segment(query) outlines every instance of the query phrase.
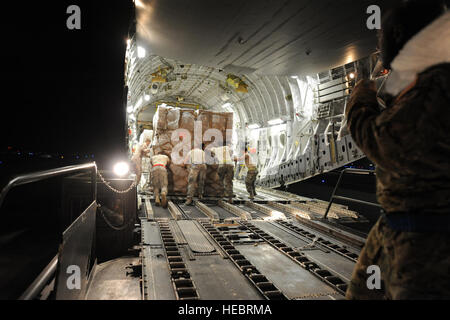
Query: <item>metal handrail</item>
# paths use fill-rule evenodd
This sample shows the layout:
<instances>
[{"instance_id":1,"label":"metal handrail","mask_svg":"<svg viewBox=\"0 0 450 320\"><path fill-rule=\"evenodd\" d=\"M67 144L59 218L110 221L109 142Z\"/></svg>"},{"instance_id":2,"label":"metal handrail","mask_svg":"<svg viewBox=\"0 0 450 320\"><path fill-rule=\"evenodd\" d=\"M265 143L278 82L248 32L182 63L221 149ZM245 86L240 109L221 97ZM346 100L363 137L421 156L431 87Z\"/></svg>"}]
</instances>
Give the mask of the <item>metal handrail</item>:
<instances>
[{"instance_id":1,"label":"metal handrail","mask_svg":"<svg viewBox=\"0 0 450 320\"><path fill-rule=\"evenodd\" d=\"M42 171L37 172L20 176L13 179L5 186L0 194L0 209L9 191L15 187L40 181L59 176L86 170L91 170L91 189L93 200L91 201L96 201L97 197L97 183L96 179L97 175L97 167L95 162L85 164L70 166ZM35 298L42 290L47 283L56 272L58 261L58 255L56 255L45 269L40 274L26 290L19 299L22 300L30 300Z\"/></svg>"},{"instance_id":2,"label":"metal handrail","mask_svg":"<svg viewBox=\"0 0 450 320\"><path fill-rule=\"evenodd\" d=\"M335 199L348 201L352 202L359 203L371 206L381 207L381 205L377 203L370 202L352 198L340 196L336 196L336 192L341 182L342 178L345 173L371 174L372 174L376 172L373 170L361 169L349 168L345 168L347 169L342 170L340 174L337 182L333 191L327 208L325 213L322 219L326 219L331 207L333 202Z\"/></svg>"},{"instance_id":3,"label":"metal handrail","mask_svg":"<svg viewBox=\"0 0 450 320\"><path fill-rule=\"evenodd\" d=\"M50 281L55 274L57 270L58 260L58 255L56 255L33 282L27 289L19 298L19 300L31 300L35 298L42 290L46 284Z\"/></svg>"},{"instance_id":4,"label":"metal handrail","mask_svg":"<svg viewBox=\"0 0 450 320\"><path fill-rule=\"evenodd\" d=\"M71 173L75 173L81 171L89 169L91 170L91 186L92 190L93 202L97 197L97 186L96 182L97 172L97 167L95 162L85 164L70 166L53 169L27 174L20 176L16 177L9 182L2 190L0 194L0 209L2 205L4 200L11 189L18 186L32 183L59 176Z\"/></svg>"}]
</instances>

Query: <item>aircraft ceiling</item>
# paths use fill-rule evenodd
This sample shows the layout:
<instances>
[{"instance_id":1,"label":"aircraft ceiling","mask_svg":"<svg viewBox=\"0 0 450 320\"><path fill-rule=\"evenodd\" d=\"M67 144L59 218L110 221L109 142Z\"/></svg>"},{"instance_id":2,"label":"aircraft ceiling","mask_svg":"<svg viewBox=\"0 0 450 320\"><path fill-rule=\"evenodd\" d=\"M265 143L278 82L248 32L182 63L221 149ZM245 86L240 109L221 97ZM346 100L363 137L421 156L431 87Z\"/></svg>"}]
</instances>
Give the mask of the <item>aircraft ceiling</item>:
<instances>
[{"instance_id":1,"label":"aircraft ceiling","mask_svg":"<svg viewBox=\"0 0 450 320\"><path fill-rule=\"evenodd\" d=\"M366 12L368 5L378 4L382 10L391 6L398 1L376 0L250 0L246 1L226 0L219 1L203 0L135 0L136 8L138 43L153 54L187 63L213 67L237 74L249 74L253 72L263 75L299 75L316 73L357 60L375 51L376 47L376 30L367 30L366 21L369 16Z\"/></svg>"}]
</instances>

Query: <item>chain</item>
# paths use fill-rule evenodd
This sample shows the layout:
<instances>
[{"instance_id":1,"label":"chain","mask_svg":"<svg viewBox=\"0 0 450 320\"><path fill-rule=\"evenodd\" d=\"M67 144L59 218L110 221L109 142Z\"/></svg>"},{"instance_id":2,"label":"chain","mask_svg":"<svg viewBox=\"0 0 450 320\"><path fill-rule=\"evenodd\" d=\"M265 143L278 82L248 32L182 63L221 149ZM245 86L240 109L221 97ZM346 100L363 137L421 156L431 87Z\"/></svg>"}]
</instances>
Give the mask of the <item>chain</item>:
<instances>
[{"instance_id":1,"label":"chain","mask_svg":"<svg viewBox=\"0 0 450 320\"><path fill-rule=\"evenodd\" d=\"M127 193L133 189L136 185L137 176L131 185L130 186L130 187L125 190L121 191L122 190L118 190L111 186L109 182L107 182L101 174L100 171L97 171L98 174L103 183L112 191L119 194L123 194Z\"/></svg>"},{"instance_id":2,"label":"chain","mask_svg":"<svg viewBox=\"0 0 450 320\"><path fill-rule=\"evenodd\" d=\"M123 224L122 226L118 227L113 225L108 219L105 215L104 211L100 205L99 206L99 212L100 212L103 219L108 226L114 230L119 231L125 230L129 225L131 223Z\"/></svg>"}]
</instances>

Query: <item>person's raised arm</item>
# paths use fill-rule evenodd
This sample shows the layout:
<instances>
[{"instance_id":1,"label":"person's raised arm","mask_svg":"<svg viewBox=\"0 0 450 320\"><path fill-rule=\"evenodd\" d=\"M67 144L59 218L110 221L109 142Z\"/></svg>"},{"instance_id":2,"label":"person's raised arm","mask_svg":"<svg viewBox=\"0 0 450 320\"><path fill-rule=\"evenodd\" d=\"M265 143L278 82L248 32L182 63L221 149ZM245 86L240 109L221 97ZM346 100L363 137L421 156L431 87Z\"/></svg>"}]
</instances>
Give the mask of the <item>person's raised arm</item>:
<instances>
[{"instance_id":1,"label":"person's raised arm","mask_svg":"<svg viewBox=\"0 0 450 320\"><path fill-rule=\"evenodd\" d=\"M431 70L420 76L419 82L399 96L391 107L381 111L378 105L374 85L366 80L358 83L353 92L347 107L348 128L356 144L367 156L379 166L388 169L403 170L408 161L424 156L431 147L437 142L439 137L448 127L443 120L447 119L444 115L449 114L448 99L442 99L443 96L448 95L443 84L450 81L444 71Z\"/></svg>"}]
</instances>

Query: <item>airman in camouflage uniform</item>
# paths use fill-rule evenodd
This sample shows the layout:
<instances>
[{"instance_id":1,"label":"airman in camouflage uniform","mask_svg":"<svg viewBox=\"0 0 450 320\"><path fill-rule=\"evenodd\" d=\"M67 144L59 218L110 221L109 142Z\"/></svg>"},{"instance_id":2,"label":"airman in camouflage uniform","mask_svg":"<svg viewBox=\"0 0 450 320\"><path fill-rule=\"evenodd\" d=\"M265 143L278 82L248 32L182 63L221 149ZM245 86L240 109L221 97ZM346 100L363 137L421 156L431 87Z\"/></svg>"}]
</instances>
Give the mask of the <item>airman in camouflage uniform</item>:
<instances>
[{"instance_id":1,"label":"airman in camouflage uniform","mask_svg":"<svg viewBox=\"0 0 450 320\"><path fill-rule=\"evenodd\" d=\"M189 152L184 161L185 165L187 165L189 169L187 199L184 205L191 205L195 194L198 190L199 199L203 199L204 187L205 181L207 168L205 158L205 153L203 149L195 148Z\"/></svg>"},{"instance_id":2,"label":"airman in camouflage uniform","mask_svg":"<svg viewBox=\"0 0 450 320\"><path fill-rule=\"evenodd\" d=\"M391 89L392 98L386 109L381 111L377 102L377 92L373 82L366 80L359 81L353 91L346 110L349 131L359 147L376 165L377 197L385 212L371 230L356 265L346 295L347 299L450 299L450 109L450 71L448 37L439 48L439 43L427 44L427 39L436 39L436 30L431 36L424 32L411 40L414 50L410 50L409 38L403 41L403 50L399 53L401 46L389 60L387 52L393 48L382 44L383 63L386 68L392 67L392 73L415 70L412 81L395 90ZM367 281L371 275L366 268L372 265L379 266L383 285L380 290L368 288ZM439 29L439 23L443 24L442 33L450 30L450 15L446 13L434 21L428 31ZM418 17L427 16L427 6L418 11ZM383 26L382 36L387 37L394 35ZM428 55L420 50L434 50L433 54ZM391 79L405 79L405 74ZM401 9L400 14L405 14L409 9ZM429 24L432 20L425 23L417 32ZM434 57L428 63L426 56ZM408 30L415 27L408 25ZM437 55L443 54L442 60Z\"/></svg>"},{"instance_id":3,"label":"airman in camouflage uniform","mask_svg":"<svg viewBox=\"0 0 450 320\"><path fill-rule=\"evenodd\" d=\"M152 171L151 169L152 177L152 181L154 193L155 203L156 206L162 205L162 207L167 208L168 202L167 203L168 183L168 179L167 166L169 165L170 161L169 157L163 154L159 154L151 157Z\"/></svg>"},{"instance_id":4,"label":"airman in camouflage uniform","mask_svg":"<svg viewBox=\"0 0 450 320\"><path fill-rule=\"evenodd\" d=\"M249 197L252 201L253 200L256 194L255 186L255 182L257 178L258 174L258 171L256 167L248 167L247 176L246 174L245 183L247 191L249 193Z\"/></svg>"},{"instance_id":5,"label":"airman in camouflage uniform","mask_svg":"<svg viewBox=\"0 0 450 320\"><path fill-rule=\"evenodd\" d=\"M253 200L256 195L255 184L258 175L258 171L256 166L252 160L251 157L250 153L246 151L243 157L234 157L234 161L240 161L243 159L245 160L245 164L247 168L247 174L245 180L246 189L249 194L249 200Z\"/></svg>"},{"instance_id":6,"label":"airman in camouflage uniform","mask_svg":"<svg viewBox=\"0 0 450 320\"><path fill-rule=\"evenodd\" d=\"M234 167L233 162L231 158L231 154L229 146L223 146L221 147L211 148L211 154L214 158L216 163L219 165L218 170L218 174L220 179L223 183L225 196L228 200L229 203L232 203L233 191L233 185Z\"/></svg>"}]
</instances>

